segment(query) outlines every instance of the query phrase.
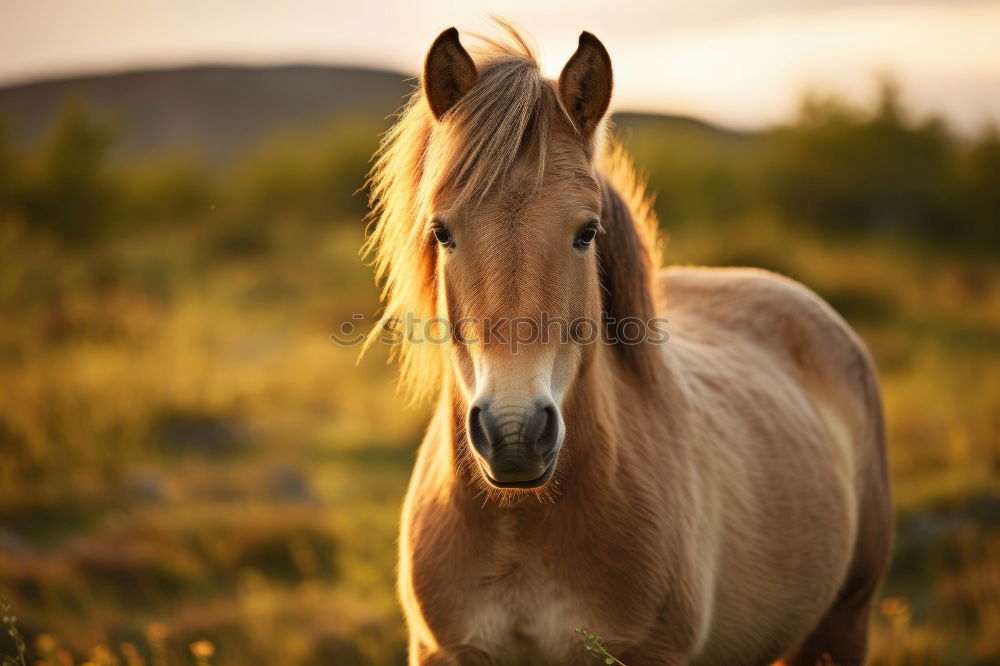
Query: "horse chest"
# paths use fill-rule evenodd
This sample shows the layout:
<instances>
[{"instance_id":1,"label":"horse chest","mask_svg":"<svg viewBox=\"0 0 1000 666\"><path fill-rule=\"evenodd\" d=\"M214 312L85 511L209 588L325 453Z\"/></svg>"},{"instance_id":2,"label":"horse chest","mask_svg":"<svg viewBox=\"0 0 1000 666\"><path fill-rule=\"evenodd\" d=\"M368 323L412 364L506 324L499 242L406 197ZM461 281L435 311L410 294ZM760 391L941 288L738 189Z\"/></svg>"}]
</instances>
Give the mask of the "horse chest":
<instances>
[{"instance_id":1,"label":"horse chest","mask_svg":"<svg viewBox=\"0 0 1000 666\"><path fill-rule=\"evenodd\" d=\"M433 589L447 589L452 597L449 607L462 611L450 614L437 628L438 637L446 644L466 645L490 655L497 664L553 664L570 662L582 644L573 629L586 624L588 605L567 577L571 564L554 562L550 544L535 531L536 521L524 519L512 514L497 518L476 549L453 552L450 571L464 570L460 584L453 578L435 585Z\"/></svg>"},{"instance_id":2,"label":"horse chest","mask_svg":"<svg viewBox=\"0 0 1000 666\"><path fill-rule=\"evenodd\" d=\"M585 605L556 577L539 565L516 558L499 558L488 567L469 596L469 611L462 621L462 642L476 647L495 657L501 663L533 664L564 663L580 641L572 629L586 623Z\"/></svg>"},{"instance_id":3,"label":"horse chest","mask_svg":"<svg viewBox=\"0 0 1000 666\"><path fill-rule=\"evenodd\" d=\"M444 654L462 654L467 650L488 655L491 663L524 666L575 663L584 655L582 638L574 631L581 626L613 643L635 645L643 641L656 620L665 593L661 575L659 539L636 538L616 524L601 522L594 528L617 544L613 554L599 548L588 538L578 539L564 529L566 522L563 516L511 509L470 528L468 523L456 524L446 529L411 532L410 551L417 554L406 580L415 601L407 612L419 613L420 621Z\"/></svg>"}]
</instances>

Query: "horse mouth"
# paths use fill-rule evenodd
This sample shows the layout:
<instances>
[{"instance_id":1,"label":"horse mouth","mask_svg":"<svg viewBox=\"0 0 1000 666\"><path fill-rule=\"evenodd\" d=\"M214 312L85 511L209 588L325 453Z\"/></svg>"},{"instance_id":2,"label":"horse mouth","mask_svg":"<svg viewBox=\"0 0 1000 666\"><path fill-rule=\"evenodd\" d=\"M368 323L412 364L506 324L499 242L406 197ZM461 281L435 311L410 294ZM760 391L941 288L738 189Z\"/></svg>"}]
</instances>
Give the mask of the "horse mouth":
<instances>
[{"instance_id":1,"label":"horse mouth","mask_svg":"<svg viewBox=\"0 0 1000 666\"><path fill-rule=\"evenodd\" d=\"M505 482L499 481L493 478L487 470L485 466L480 463L482 471L489 483L495 487L503 489L532 489L540 487L549 481L554 473L556 465L556 460L554 456L541 475L534 479L525 481Z\"/></svg>"}]
</instances>

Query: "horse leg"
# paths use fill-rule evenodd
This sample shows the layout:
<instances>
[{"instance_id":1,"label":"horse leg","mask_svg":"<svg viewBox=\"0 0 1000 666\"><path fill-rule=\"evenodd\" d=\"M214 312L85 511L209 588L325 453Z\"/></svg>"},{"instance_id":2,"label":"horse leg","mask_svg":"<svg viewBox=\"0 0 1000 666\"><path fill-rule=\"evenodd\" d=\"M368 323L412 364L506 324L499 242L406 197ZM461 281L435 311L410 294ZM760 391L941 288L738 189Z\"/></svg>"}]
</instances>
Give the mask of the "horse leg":
<instances>
[{"instance_id":1,"label":"horse leg","mask_svg":"<svg viewBox=\"0 0 1000 666\"><path fill-rule=\"evenodd\" d=\"M630 666L687 666L688 662L687 657L670 652L672 653L652 654L643 654L638 656L630 654L624 654L621 658L621 662ZM587 664L598 664L604 661L599 659L587 660Z\"/></svg>"},{"instance_id":2,"label":"horse leg","mask_svg":"<svg viewBox=\"0 0 1000 666\"><path fill-rule=\"evenodd\" d=\"M432 650L421 645L411 643L409 662L411 666L493 666L497 662L483 651L467 646L462 646L448 650L440 649Z\"/></svg>"},{"instance_id":3,"label":"horse leg","mask_svg":"<svg viewBox=\"0 0 1000 666\"><path fill-rule=\"evenodd\" d=\"M686 666L689 662L688 656L670 645L662 636L658 636L630 650L624 650L620 652L613 647L609 647L611 653L623 663L629 666ZM603 660L595 659L586 663L599 663Z\"/></svg>"},{"instance_id":4,"label":"horse leg","mask_svg":"<svg viewBox=\"0 0 1000 666\"><path fill-rule=\"evenodd\" d=\"M863 666L867 653L869 627L874 602L880 579L880 574L860 581L848 581L835 602L812 632L792 655L786 657L783 662L789 666Z\"/></svg>"}]
</instances>

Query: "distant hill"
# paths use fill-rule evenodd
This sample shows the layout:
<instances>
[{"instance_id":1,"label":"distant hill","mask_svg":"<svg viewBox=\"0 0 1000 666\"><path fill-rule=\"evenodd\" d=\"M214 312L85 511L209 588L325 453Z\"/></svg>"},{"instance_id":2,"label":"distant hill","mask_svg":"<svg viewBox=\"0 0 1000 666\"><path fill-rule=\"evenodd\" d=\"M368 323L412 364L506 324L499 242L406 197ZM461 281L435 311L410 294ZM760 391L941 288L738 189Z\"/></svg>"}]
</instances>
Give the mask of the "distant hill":
<instances>
[{"instance_id":1,"label":"distant hill","mask_svg":"<svg viewBox=\"0 0 1000 666\"><path fill-rule=\"evenodd\" d=\"M121 153L131 155L170 149L195 150L214 160L225 160L272 133L324 124L336 118L362 113L388 114L401 105L412 85L404 74L355 68L314 66L249 67L237 66L207 66L177 69L138 71L41 81L0 89L0 116L15 144L28 145L40 138L69 99L77 99L101 117L113 118L119 126L120 136L115 148Z\"/></svg>"},{"instance_id":2,"label":"distant hill","mask_svg":"<svg viewBox=\"0 0 1000 666\"><path fill-rule=\"evenodd\" d=\"M91 112L114 121L120 131L115 147L118 156L136 156L154 152L183 151L200 153L213 162L223 162L270 135L324 125L337 119L367 115L385 117L400 107L415 81L402 73L347 67L296 65L267 67L235 66L205 66L102 74L41 81L0 88L0 120L15 145L29 147L42 137L68 100L77 99ZM623 113L616 116L618 126L625 129L632 127L689 130L726 140L739 135L687 117Z\"/></svg>"}]
</instances>

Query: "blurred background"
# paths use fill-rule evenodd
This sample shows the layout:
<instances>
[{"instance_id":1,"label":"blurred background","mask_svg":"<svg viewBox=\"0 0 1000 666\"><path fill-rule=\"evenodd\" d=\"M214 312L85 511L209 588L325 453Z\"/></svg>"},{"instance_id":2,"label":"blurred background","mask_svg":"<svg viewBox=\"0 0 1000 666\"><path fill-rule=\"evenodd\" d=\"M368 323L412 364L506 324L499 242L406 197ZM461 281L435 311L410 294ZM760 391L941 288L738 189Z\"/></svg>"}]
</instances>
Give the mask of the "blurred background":
<instances>
[{"instance_id":1,"label":"blurred background","mask_svg":"<svg viewBox=\"0 0 1000 666\"><path fill-rule=\"evenodd\" d=\"M886 405L898 522L895 556L876 621L874 664L1000 664L1000 48L1000 6L996 2L895 0L876 5L828 0L669 2L358 3L30 2L7 0L0 8L0 589L26 645L28 663L212 664L404 664L404 630L393 592L398 509L429 408L407 408L394 391L395 370L377 349L357 365L357 350L335 346L328 337L359 312L369 323L378 308L370 271L356 255L364 236L364 175L380 134L413 85L427 45L448 25L488 32L487 11L500 12L536 38L547 72L555 77L583 28L603 38L616 65L615 126L656 192L669 263L764 266L801 280L831 302L867 340L879 367ZM17 655L17 643L3 632L0 655Z\"/></svg>"}]
</instances>

